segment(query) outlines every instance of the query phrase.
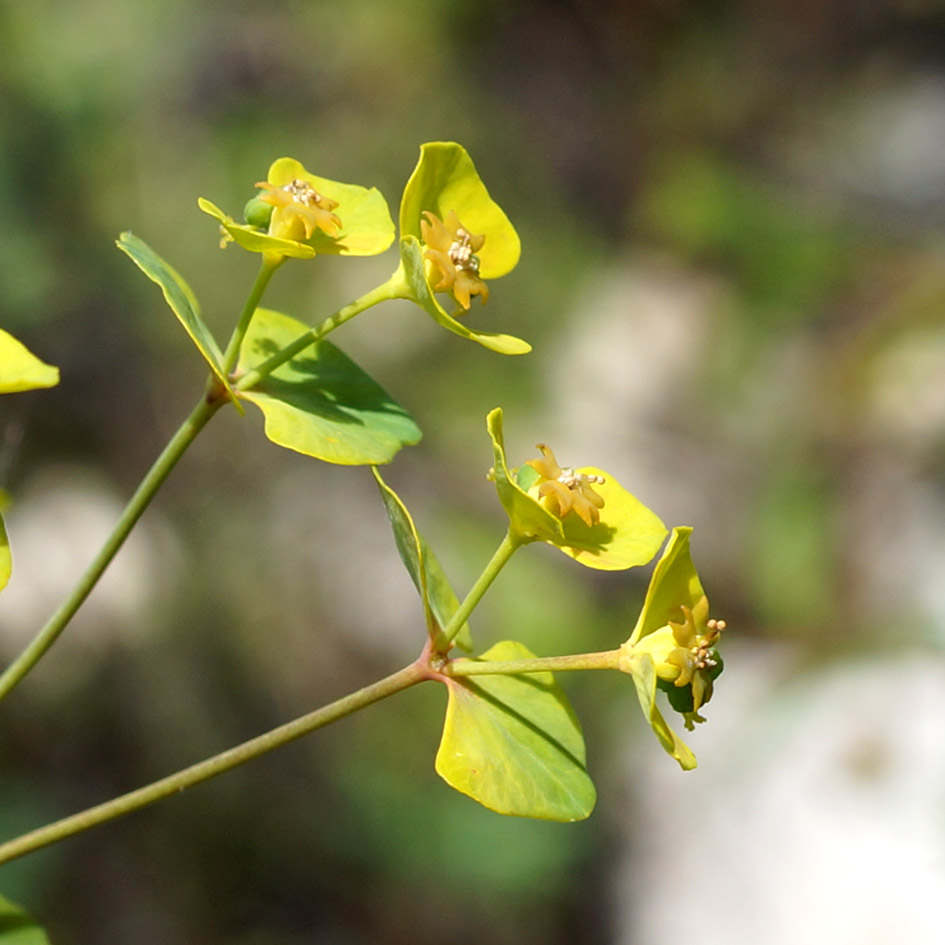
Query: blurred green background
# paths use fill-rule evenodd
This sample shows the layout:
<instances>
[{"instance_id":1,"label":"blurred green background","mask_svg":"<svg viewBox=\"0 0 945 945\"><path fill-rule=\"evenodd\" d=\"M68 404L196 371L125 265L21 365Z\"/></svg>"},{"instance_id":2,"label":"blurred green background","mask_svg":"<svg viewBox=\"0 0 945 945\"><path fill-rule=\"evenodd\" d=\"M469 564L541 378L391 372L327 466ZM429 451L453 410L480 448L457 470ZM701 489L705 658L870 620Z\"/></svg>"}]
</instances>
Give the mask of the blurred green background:
<instances>
[{"instance_id":1,"label":"blurred green background","mask_svg":"<svg viewBox=\"0 0 945 945\"><path fill-rule=\"evenodd\" d=\"M669 523L694 525L693 553L714 608L731 626L726 673L692 743L702 767L682 776L650 737L625 678L564 679L585 728L600 804L589 822L566 826L499 818L447 789L431 768L445 699L433 686L405 694L208 785L0 870L0 890L44 919L55 943L286 945L389 943L549 943L818 942L834 932L824 916L857 900L837 876L809 873L828 847L872 866L886 903L944 895L945 755L942 732L945 567L945 8L937 0L696 2L376 0L200 3L195 0L0 0L0 323L63 372L61 386L0 403L0 484L16 498L8 517L16 574L0 602L0 655L8 661L55 606L201 388L205 369L155 289L112 244L131 228L190 280L218 337L225 338L255 274L255 261L234 246L221 253L215 223L196 209L199 194L236 213L276 156L291 155L325 177L379 186L395 211L423 140L459 140L523 237L523 261L468 318L532 342L529 358L506 359L447 334L410 306L373 309L332 337L416 416L426 436L386 471L463 592L501 539L504 516L484 475L492 461L483 417L502 404L511 461L522 462L545 440L563 463L606 467ZM345 693L413 659L422 641L422 618L368 471L331 467L273 447L253 410L217 418L179 466L100 589L44 662L4 705L0 741L0 833L4 838L152 780ZM612 647L629 635L649 573L591 574L544 546L519 554L472 622L481 648L514 635L540 654ZM313 323L391 273L395 254L289 264L278 273L266 303ZM819 822L805 813L840 773L847 779ZM874 921L872 942L902 942L894 911L888 936ZM831 811L857 808L832 842ZM753 889L771 871L771 905ZM919 924L910 941L938 941ZM792 940L791 912L807 923Z\"/></svg>"}]
</instances>

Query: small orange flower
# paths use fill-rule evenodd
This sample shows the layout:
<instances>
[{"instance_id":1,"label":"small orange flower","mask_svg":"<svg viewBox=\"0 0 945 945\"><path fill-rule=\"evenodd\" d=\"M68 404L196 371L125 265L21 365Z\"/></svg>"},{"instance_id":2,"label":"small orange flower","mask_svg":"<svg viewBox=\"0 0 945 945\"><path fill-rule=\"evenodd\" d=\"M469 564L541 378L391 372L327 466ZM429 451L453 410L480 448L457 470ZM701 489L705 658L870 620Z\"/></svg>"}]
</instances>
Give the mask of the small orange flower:
<instances>
[{"instance_id":1,"label":"small orange flower","mask_svg":"<svg viewBox=\"0 0 945 945\"><path fill-rule=\"evenodd\" d=\"M485 242L485 235L474 235L464 228L455 211L450 209L444 222L431 211L424 211L420 223L422 240L425 245L424 257L438 273L439 279L433 286L434 291L451 291L458 304L466 311L470 308L471 296L479 295L483 303L488 301L489 289L479 276L480 262L478 254Z\"/></svg>"},{"instance_id":2,"label":"small orange flower","mask_svg":"<svg viewBox=\"0 0 945 945\"><path fill-rule=\"evenodd\" d=\"M600 509L604 507L604 499L591 487L595 484L604 484L604 476L579 473L569 467L563 468L559 466L551 449L544 444L538 444L536 448L542 452L544 458L528 460L526 464L539 473L542 479L538 487L538 495L549 512L562 519L573 510L589 528L600 522Z\"/></svg>"},{"instance_id":3,"label":"small orange flower","mask_svg":"<svg viewBox=\"0 0 945 945\"><path fill-rule=\"evenodd\" d=\"M332 211L338 206L338 202L322 195L306 180L294 179L283 186L278 186L267 181L258 182L254 185L264 190L258 199L275 207L269 227L269 233L279 238L299 240L311 238L316 229L320 229L330 237L335 238L343 224Z\"/></svg>"}]
</instances>

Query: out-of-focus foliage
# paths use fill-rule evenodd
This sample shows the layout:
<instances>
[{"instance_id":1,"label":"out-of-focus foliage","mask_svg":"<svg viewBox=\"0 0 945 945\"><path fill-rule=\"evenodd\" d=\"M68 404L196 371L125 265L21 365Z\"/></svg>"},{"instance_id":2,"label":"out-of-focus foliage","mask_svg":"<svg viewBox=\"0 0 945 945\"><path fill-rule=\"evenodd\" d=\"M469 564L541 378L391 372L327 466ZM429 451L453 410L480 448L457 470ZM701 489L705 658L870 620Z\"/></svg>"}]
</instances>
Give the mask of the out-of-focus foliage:
<instances>
[{"instance_id":1,"label":"out-of-focus foliage","mask_svg":"<svg viewBox=\"0 0 945 945\"><path fill-rule=\"evenodd\" d=\"M384 470L461 594L508 524L485 474L493 460L481 416L498 403L515 419L516 441L553 443L560 456L590 456L668 522L694 525L693 554L713 601L742 639L787 643L812 660L875 640L941 643L945 323L943 13L933 4L836 0L805 6L749 0L724 4L482 2L355 0L333 3L55 1L0 5L0 293L3 327L62 370L60 386L0 402L0 485L17 499L3 514L18 567L0 602L0 652L7 660L55 603L45 588L64 572L29 554L34 535L58 535L65 562L85 548L83 477L91 470L123 500L202 387L205 369L157 295L113 248L116 235L130 228L188 278L212 331L230 325L255 273L247 253L218 249L218 225L194 206L199 193L238 208L278 155L292 154L327 177L376 185L394 207L422 140L461 140L522 238L522 260L474 310L476 329L528 338L534 354L506 360L439 330L419 312L391 305L364 315L331 337L424 426L424 440ZM3 892L44 918L55 941L297 945L313 942L606 942L611 818L633 818L610 759L631 730L635 765L663 764L623 677L606 690L560 679L581 715L601 794L594 818L569 827L497 819L445 788L432 769L441 692L413 692L179 799L0 871ZM105 589L4 709L0 793L4 837L136 786L354 688L414 656L427 632L422 607L398 559L370 471L328 467L261 442L247 419L229 410L210 426L144 519L153 563L136 571L144 611ZM482 649L514 633L535 653L618 646L635 619L649 575L592 573L537 545L521 552L475 614ZM388 276L399 262L394 249L375 259L286 262L266 303L310 324ZM72 469L74 512L44 521L46 473ZM726 688L737 685L738 661L727 657Z\"/></svg>"}]
</instances>

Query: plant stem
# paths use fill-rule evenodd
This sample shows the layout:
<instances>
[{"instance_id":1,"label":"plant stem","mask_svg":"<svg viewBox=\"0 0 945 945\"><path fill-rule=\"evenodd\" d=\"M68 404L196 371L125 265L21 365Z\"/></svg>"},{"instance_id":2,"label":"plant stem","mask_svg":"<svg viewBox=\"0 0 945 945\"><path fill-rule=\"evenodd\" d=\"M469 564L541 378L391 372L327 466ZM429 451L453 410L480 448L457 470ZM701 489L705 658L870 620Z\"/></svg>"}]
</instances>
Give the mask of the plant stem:
<instances>
[{"instance_id":1,"label":"plant stem","mask_svg":"<svg viewBox=\"0 0 945 945\"><path fill-rule=\"evenodd\" d=\"M521 538L514 536L511 529L503 539L499 547L442 632L443 642L448 644L453 640L496 577L522 543Z\"/></svg>"},{"instance_id":2,"label":"plant stem","mask_svg":"<svg viewBox=\"0 0 945 945\"><path fill-rule=\"evenodd\" d=\"M229 375L237 362L240 348L252 318L272 275L285 258L279 256L278 261L274 263L264 255L258 274L238 320L224 354L222 367L224 375Z\"/></svg>"},{"instance_id":3,"label":"plant stem","mask_svg":"<svg viewBox=\"0 0 945 945\"><path fill-rule=\"evenodd\" d=\"M357 315L375 305L398 297L395 291L395 284L391 279L333 313L316 326L301 335L293 342L273 355L238 379L234 386L238 390L249 390L283 364L324 336Z\"/></svg>"},{"instance_id":4,"label":"plant stem","mask_svg":"<svg viewBox=\"0 0 945 945\"><path fill-rule=\"evenodd\" d=\"M550 671L619 669L620 649L609 651L508 661L493 661L462 658L449 663L441 669L443 675L454 677L493 674L514 675Z\"/></svg>"},{"instance_id":5,"label":"plant stem","mask_svg":"<svg viewBox=\"0 0 945 945\"><path fill-rule=\"evenodd\" d=\"M428 667L418 660L389 676L305 715L221 753L146 786L33 831L0 845L0 863L4 863L141 808L230 770L354 712L431 677Z\"/></svg>"},{"instance_id":6,"label":"plant stem","mask_svg":"<svg viewBox=\"0 0 945 945\"><path fill-rule=\"evenodd\" d=\"M26 648L6 669L0 676L0 699L4 698L26 675L52 645L88 596L151 500L174 466L203 427L226 400L208 395L202 398L179 428L152 466L134 493L102 548L83 574L70 594Z\"/></svg>"}]
</instances>

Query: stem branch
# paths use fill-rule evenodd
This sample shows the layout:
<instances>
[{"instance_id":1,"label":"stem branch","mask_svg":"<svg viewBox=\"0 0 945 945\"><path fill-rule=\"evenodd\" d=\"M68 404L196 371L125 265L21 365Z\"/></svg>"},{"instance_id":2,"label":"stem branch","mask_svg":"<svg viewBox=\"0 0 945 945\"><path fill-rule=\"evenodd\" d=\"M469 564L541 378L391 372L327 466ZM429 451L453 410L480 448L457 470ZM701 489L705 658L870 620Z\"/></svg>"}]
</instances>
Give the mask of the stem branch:
<instances>
[{"instance_id":1,"label":"stem branch","mask_svg":"<svg viewBox=\"0 0 945 945\"><path fill-rule=\"evenodd\" d=\"M154 803L177 792L230 770L356 711L431 677L428 667L419 660L385 678L259 736L153 783L23 835L0 845L0 864L4 863Z\"/></svg>"},{"instance_id":2,"label":"stem branch","mask_svg":"<svg viewBox=\"0 0 945 945\"><path fill-rule=\"evenodd\" d=\"M441 674L454 677L493 674L514 675L550 671L619 669L620 649L601 652L507 661L495 661L471 659L464 658L452 661L442 668Z\"/></svg>"},{"instance_id":3,"label":"stem branch","mask_svg":"<svg viewBox=\"0 0 945 945\"><path fill-rule=\"evenodd\" d=\"M203 397L179 428L152 466L129 501L109 537L69 595L21 654L12 662L0 676L0 699L4 698L26 675L52 645L88 596L151 500L174 466L203 427L220 407L228 401L218 398L210 399Z\"/></svg>"},{"instance_id":4,"label":"stem branch","mask_svg":"<svg viewBox=\"0 0 945 945\"><path fill-rule=\"evenodd\" d=\"M234 387L238 390L249 390L279 367L319 339L352 318L375 305L398 297L394 292L394 282L389 280L333 313L316 326L301 335L294 341L239 378Z\"/></svg>"},{"instance_id":5,"label":"stem branch","mask_svg":"<svg viewBox=\"0 0 945 945\"><path fill-rule=\"evenodd\" d=\"M503 539L499 547L442 632L444 643L448 644L454 639L499 573L522 543L510 530Z\"/></svg>"}]
</instances>

